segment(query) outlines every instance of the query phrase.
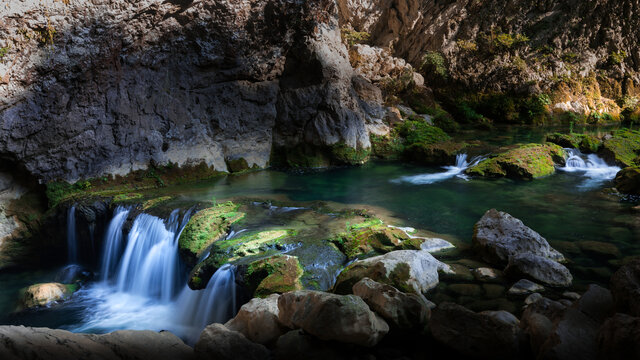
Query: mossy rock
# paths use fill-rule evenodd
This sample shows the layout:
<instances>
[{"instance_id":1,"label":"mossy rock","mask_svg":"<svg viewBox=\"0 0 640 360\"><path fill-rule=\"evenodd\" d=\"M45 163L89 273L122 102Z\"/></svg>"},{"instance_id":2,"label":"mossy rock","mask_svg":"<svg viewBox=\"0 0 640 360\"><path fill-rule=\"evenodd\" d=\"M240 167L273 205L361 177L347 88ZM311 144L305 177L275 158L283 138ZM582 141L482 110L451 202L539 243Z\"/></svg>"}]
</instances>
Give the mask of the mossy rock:
<instances>
[{"instance_id":1,"label":"mossy rock","mask_svg":"<svg viewBox=\"0 0 640 360\"><path fill-rule=\"evenodd\" d=\"M195 264L195 262L210 245L224 237L229 229L230 225L238 221L243 218L245 214L238 211L238 205L231 202L227 202L200 211L193 215L184 229L179 240L179 251L188 264Z\"/></svg>"},{"instance_id":2,"label":"mossy rock","mask_svg":"<svg viewBox=\"0 0 640 360\"><path fill-rule=\"evenodd\" d=\"M370 154L370 149L356 148L351 147L344 143L337 143L330 146L330 151L332 162L338 165L356 165L365 163L368 158Z\"/></svg>"},{"instance_id":3,"label":"mossy rock","mask_svg":"<svg viewBox=\"0 0 640 360\"><path fill-rule=\"evenodd\" d=\"M164 202L171 200L173 197L169 196L163 196L161 197L154 198L146 201L142 204L142 208L143 210L147 210L157 206L158 205Z\"/></svg>"},{"instance_id":4,"label":"mossy rock","mask_svg":"<svg viewBox=\"0 0 640 360\"><path fill-rule=\"evenodd\" d=\"M349 258L355 258L362 255L372 255L385 253L403 248L403 243L412 239L404 232L399 229L378 225L368 227L353 228L350 232L341 234L337 238L330 240Z\"/></svg>"},{"instance_id":5,"label":"mossy rock","mask_svg":"<svg viewBox=\"0 0 640 360\"><path fill-rule=\"evenodd\" d=\"M635 162L640 152L640 132L627 129L623 129L615 132L611 138L604 141L602 146L601 153L608 161L613 161L620 166L625 167L640 165Z\"/></svg>"},{"instance_id":6,"label":"mossy rock","mask_svg":"<svg viewBox=\"0 0 640 360\"><path fill-rule=\"evenodd\" d=\"M614 183L617 190L625 194L640 195L640 167L635 166L633 167L628 167L621 170L616 176Z\"/></svg>"},{"instance_id":7,"label":"mossy rock","mask_svg":"<svg viewBox=\"0 0 640 360\"><path fill-rule=\"evenodd\" d=\"M433 144L447 141L451 139L442 129L428 124L423 120L406 120L394 129L398 135L405 139L405 145L408 146L419 143L424 144Z\"/></svg>"},{"instance_id":8,"label":"mossy rock","mask_svg":"<svg viewBox=\"0 0 640 360\"><path fill-rule=\"evenodd\" d=\"M547 135L546 141L551 143L556 144L564 148L576 148L585 153L596 153L600 148L602 144L602 140L595 136L590 134L565 134L556 133Z\"/></svg>"},{"instance_id":9,"label":"mossy rock","mask_svg":"<svg viewBox=\"0 0 640 360\"><path fill-rule=\"evenodd\" d=\"M403 140L394 132L386 136L380 136L372 134L370 137L372 155L378 158L383 159L393 160L398 159L404 150Z\"/></svg>"},{"instance_id":10,"label":"mossy rock","mask_svg":"<svg viewBox=\"0 0 640 360\"><path fill-rule=\"evenodd\" d=\"M123 194L119 194L113 197L113 202L116 203L122 203L134 201L138 200L143 198L143 195L140 193L125 193Z\"/></svg>"},{"instance_id":11,"label":"mossy rock","mask_svg":"<svg viewBox=\"0 0 640 360\"><path fill-rule=\"evenodd\" d=\"M406 147L404 151L404 156L407 160L426 165L447 165L451 164L455 161L456 155L466 148L468 144L452 141L446 141L433 144L416 143Z\"/></svg>"},{"instance_id":12,"label":"mossy rock","mask_svg":"<svg viewBox=\"0 0 640 360\"><path fill-rule=\"evenodd\" d=\"M227 165L228 168L231 173L236 173L245 171L250 169L247 161L243 158L239 158L237 159L229 159L226 161Z\"/></svg>"},{"instance_id":13,"label":"mossy rock","mask_svg":"<svg viewBox=\"0 0 640 360\"><path fill-rule=\"evenodd\" d=\"M204 288L215 271L223 265L227 263L236 262L246 257L265 256L269 251L275 252L280 245L280 241L286 237L295 235L295 231L291 230L269 230L237 237L230 239L217 241L211 246L209 256L203 261L195 266L190 275L189 280L189 285L192 289L196 290Z\"/></svg>"},{"instance_id":14,"label":"mossy rock","mask_svg":"<svg viewBox=\"0 0 640 360\"><path fill-rule=\"evenodd\" d=\"M304 272L302 267L299 262L297 257L286 255L277 255L269 258L256 261L249 264L246 270L244 277L245 283L249 291L252 292L254 297L266 297L275 293L281 293L303 289L301 278Z\"/></svg>"},{"instance_id":15,"label":"mossy rock","mask_svg":"<svg viewBox=\"0 0 640 360\"><path fill-rule=\"evenodd\" d=\"M554 144L526 144L493 156L480 162L480 163L466 171L468 175L491 177L507 177L521 179L532 179L550 175L555 172L555 164L564 164L565 152L562 147Z\"/></svg>"}]
</instances>

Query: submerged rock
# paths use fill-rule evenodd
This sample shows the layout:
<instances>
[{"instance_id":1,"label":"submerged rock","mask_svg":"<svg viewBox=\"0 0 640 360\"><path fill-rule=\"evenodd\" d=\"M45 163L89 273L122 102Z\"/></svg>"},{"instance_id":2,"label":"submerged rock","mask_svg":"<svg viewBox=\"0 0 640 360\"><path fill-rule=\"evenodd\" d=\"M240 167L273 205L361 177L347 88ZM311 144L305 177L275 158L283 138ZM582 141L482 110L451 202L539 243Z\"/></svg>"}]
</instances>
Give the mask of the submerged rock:
<instances>
[{"instance_id":1,"label":"submerged rock","mask_svg":"<svg viewBox=\"0 0 640 360\"><path fill-rule=\"evenodd\" d=\"M368 278L364 278L353 286L353 294L362 298L373 311L385 319L392 329L419 329L425 326L430 316L430 310L422 297L415 294L409 294L403 293L391 286L379 283Z\"/></svg>"},{"instance_id":2,"label":"submerged rock","mask_svg":"<svg viewBox=\"0 0 640 360\"><path fill-rule=\"evenodd\" d=\"M617 312L627 313L633 316L640 316L640 259L635 259L618 269L611 278L610 287L616 307Z\"/></svg>"},{"instance_id":3,"label":"submerged rock","mask_svg":"<svg viewBox=\"0 0 640 360\"><path fill-rule=\"evenodd\" d=\"M322 340L330 340L370 347L375 345L389 332L389 327L385 321L369 309L367 305L360 297L353 295L338 295L316 291L303 290L282 294L278 300L279 319L282 324L292 329L300 329Z\"/></svg>"},{"instance_id":4,"label":"submerged rock","mask_svg":"<svg viewBox=\"0 0 640 360\"><path fill-rule=\"evenodd\" d=\"M565 152L560 146L553 144L527 144L504 152L484 160L465 171L467 174L472 175L490 177L506 177L522 179L532 179L550 175L555 173L555 165L564 163Z\"/></svg>"},{"instance_id":5,"label":"submerged rock","mask_svg":"<svg viewBox=\"0 0 640 360\"><path fill-rule=\"evenodd\" d=\"M240 332L253 342L265 345L273 343L284 333L283 329L278 319L278 301L279 295L274 294L263 299L255 298L242 306L235 317L227 322L225 325L228 329Z\"/></svg>"},{"instance_id":6,"label":"submerged rock","mask_svg":"<svg viewBox=\"0 0 640 360\"><path fill-rule=\"evenodd\" d=\"M509 260L508 266L505 269L505 273L509 276L517 278L525 276L549 286L556 287L567 287L572 284L573 278L569 270L563 265L548 258L530 253L525 253L513 256Z\"/></svg>"},{"instance_id":7,"label":"submerged rock","mask_svg":"<svg viewBox=\"0 0 640 360\"><path fill-rule=\"evenodd\" d=\"M211 324L204 329L194 349L196 355L200 358L227 360L237 359L258 360L268 359L270 352L265 346L253 342L249 340L241 333L237 331L233 331L220 324Z\"/></svg>"},{"instance_id":8,"label":"submerged rock","mask_svg":"<svg viewBox=\"0 0 640 360\"><path fill-rule=\"evenodd\" d=\"M119 360L123 359L138 360L152 359L167 360L184 360L193 358L193 350L182 342L178 337L168 332L161 332L124 330L102 335L72 333L64 330L25 327L21 326L0 326L0 358L7 360L31 359L37 360L80 359L95 360Z\"/></svg>"},{"instance_id":9,"label":"submerged rock","mask_svg":"<svg viewBox=\"0 0 640 360\"><path fill-rule=\"evenodd\" d=\"M451 303L442 303L434 310L430 323L430 330L435 339L452 350L469 357L476 358L510 359L515 358L520 354L518 320L511 314L503 311L476 313L459 305Z\"/></svg>"},{"instance_id":10,"label":"submerged rock","mask_svg":"<svg viewBox=\"0 0 640 360\"><path fill-rule=\"evenodd\" d=\"M73 293L77 289L78 285L68 285L57 283L45 283L43 284L37 284L28 287L25 291L21 301L21 306L26 309L42 306L46 306L52 303L63 301L69 298Z\"/></svg>"},{"instance_id":11,"label":"submerged rock","mask_svg":"<svg viewBox=\"0 0 640 360\"><path fill-rule=\"evenodd\" d=\"M559 261L564 259L563 255L551 247L544 237L525 225L522 221L505 212L498 211L495 209L489 209L475 225L472 241L474 249L479 252L483 259L488 262L501 265L507 263L512 256L524 253L530 253Z\"/></svg>"},{"instance_id":12,"label":"submerged rock","mask_svg":"<svg viewBox=\"0 0 640 360\"><path fill-rule=\"evenodd\" d=\"M400 250L363 260L359 260L350 265L341 272L336 281L334 288L335 292L341 294L351 293L353 285L366 277L379 282L390 285L404 292L422 294L435 287L439 283L438 271L451 272L449 266L435 259L429 252L422 250Z\"/></svg>"}]
</instances>

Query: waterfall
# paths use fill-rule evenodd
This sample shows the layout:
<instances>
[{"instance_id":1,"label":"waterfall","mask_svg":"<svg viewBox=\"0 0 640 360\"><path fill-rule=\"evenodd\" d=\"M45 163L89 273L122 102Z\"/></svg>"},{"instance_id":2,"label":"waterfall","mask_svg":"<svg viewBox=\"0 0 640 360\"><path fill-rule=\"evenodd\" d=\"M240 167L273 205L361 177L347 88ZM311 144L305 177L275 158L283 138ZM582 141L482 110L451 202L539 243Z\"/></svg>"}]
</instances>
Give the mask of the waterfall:
<instances>
[{"instance_id":1,"label":"waterfall","mask_svg":"<svg viewBox=\"0 0 640 360\"><path fill-rule=\"evenodd\" d=\"M189 340L195 341L202 330L208 325L212 323L224 323L235 315L237 305L236 300L236 296L235 273L236 269L234 265L225 264L214 273L205 289L194 291L186 285L176 302L179 310L176 314L176 322L183 325L185 328L184 332Z\"/></svg>"},{"instance_id":2,"label":"waterfall","mask_svg":"<svg viewBox=\"0 0 640 360\"><path fill-rule=\"evenodd\" d=\"M176 235L178 227L178 209L171 214L168 227L162 219L143 213L136 218L128 237L128 241L117 272L117 289L121 292L127 292L159 299L168 303L174 295L180 282L180 277L178 251L178 240Z\"/></svg>"},{"instance_id":3,"label":"waterfall","mask_svg":"<svg viewBox=\"0 0 640 360\"><path fill-rule=\"evenodd\" d=\"M129 214L130 210L119 205L114 211L114 215L108 227L105 235L101 269L101 280L106 281L113 276L118 264L123 248L122 238L123 234L122 228Z\"/></svg>"},{"instance_id":4,"label":"waterfall","mask_svg":"<svg viewBox=\"0 0 640 360\"><path fill-rule=\"evenodd\" d=\"M477 164L485 158L479 157L473 157L469 163L468 159L468 155L466 154L458 154L456 157L455 165L451 166L446 166L442 167L447 171L430 174L424 174L412 176L405 176L391 181L395 183L407 182L413 184L419 185L430 184L452 178L457 176L466 180L468 178L462 173L467 169Z\"/></svg>"},{"instance_id":5,"label":"waterfall","mask_svg":"<svg viewBox=\"0 0 640 360\"><path fill-rule=\"evenodd\" d=\"M75 204L69 208L67 215L67 241L68 259L68 263L73 264L78 263L78 252L77 241L76 226L75 213L76 209Z\"/></svg>"},{"instance_id":6,"label":"waterfall","mask_svg":"<svg viewBox=\"0 0 640 360\"><path fill-rule=\"evenodd\" d=\"M580 173L588 179L579 186L584 187L590 187L598 184L604 181L612 180L620 170L620 168L616 166L610 166L602 159L594 154L585 155L576 149L565 149L567 153L566 166L559 168L559 169L565 172L572 173Z\"/></svg>"}]
</instances>

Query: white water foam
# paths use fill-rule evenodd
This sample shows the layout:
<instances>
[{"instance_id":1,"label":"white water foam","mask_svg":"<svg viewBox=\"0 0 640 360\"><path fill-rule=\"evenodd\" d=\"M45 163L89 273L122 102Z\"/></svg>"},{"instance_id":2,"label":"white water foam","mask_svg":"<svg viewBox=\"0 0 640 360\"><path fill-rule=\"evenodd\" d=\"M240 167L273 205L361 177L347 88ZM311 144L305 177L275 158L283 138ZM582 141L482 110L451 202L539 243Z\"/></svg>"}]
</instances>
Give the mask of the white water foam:
<instances>
[{"instance_id":1,"label":"white water foam","mask_svg":"<svg viewBox=\"0 0 640 360\"><path fill-rule=\"evenodd\" d=\"M587 179L578 186L582 188L591 188L597 186L606 181L612 180L621 169L620 167L608 165L603 159L594 154L585 155L576 149L565 149L568 155L565 166L558 169L569 173L576 173L581 174Z\"/></svg>"},{"instance_id":2,"label":"white water foam","mask_svg":"<svg viewBox=\"0 0 640 360\"><path fill-rule=\"evenodd\" d=\"M484 159L480 157L476 157L467 162L468 154L460 154L456 156L456 163L452 166L446 166L442 167L447 171L430 174L425 174L410 176L405 176L391 181L397 183L405 182L417 185L431 184L449 179L454 177L458 177L467 180L469 179L464 173L465 170L477 164Z\"/></svg>"}]
</instances>

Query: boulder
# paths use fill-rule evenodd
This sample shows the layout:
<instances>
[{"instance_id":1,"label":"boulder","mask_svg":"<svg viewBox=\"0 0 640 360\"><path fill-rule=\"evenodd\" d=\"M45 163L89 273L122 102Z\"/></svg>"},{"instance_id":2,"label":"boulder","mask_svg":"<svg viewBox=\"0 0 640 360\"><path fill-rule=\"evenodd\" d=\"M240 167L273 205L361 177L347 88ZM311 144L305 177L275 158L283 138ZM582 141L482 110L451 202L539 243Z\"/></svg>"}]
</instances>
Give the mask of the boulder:
<instances>
[{"instance_id":1,"label":"boulder","mask_svg":"<svg viewBox=\"0 0 640 360\"><path fill-rule=\"evenodd\" d=\"M193 351L176 336L168 332L139 331L125 330L102 335L73 333L64 330L18 326L0 326L0 358L4 360L17 360L22 359L45 360L71 359L104 360L119 359L136 360L153 359L180 360L193 358Z\"/></svg>"},{"instance_id":2,"label":"boulder","mask_svg":"<svg viewBox=\"0 0 640 360\"><path fill-rule=\"evenodd\" d=\"M427 306L422 297L415 294L409 294L403 293L391 286L376 282L368 278L364 278L353 286L353 294L360 297L366 302L370 309L385 319L391 328L404 329L419 329L425 326L430 316L430 310Z\"/></svg>"},{"instance_id":3,"label":"boulder","mask_svg":"<svg viewBox=\"0 0 640 360\"><path fill-rule=\"evenodd\" d=\"M503 275L502 271L492 268L483 267L472 270L472 273L476 280L484 282L499 282Z\"/></svg>"},{"instance_id":4,"label":"boulder","mask_svg":"<svg viewBox=\"0 0 640 360\"><path fill-rule=\"evenodd\" d=\"M329 359L342 360L352 358L341 347L339 343L326 342L309 335L298 329L289 331L278 339L276 346L274 350L275 359L280 360L300 359L311 360L325 360Z\"/></svg>"},{"instance_id":5,"label":"boulder","mask_svg":"<svg viewBox=\"0 0 640 360\"><path fill-rule=\"evenodd\" d=\"M511 257L507 267L505 268L505 272L508 276L515 277L526 277L552 287L566 287L571 286L573 278L568 269L563 265L548 258L529 253L523 253Z\"/></svg>"},{"instance_id":6,"label":"boulder","mask_svg":"<svg viewBox=\"0 0 640 360\"><path fill-rule=\"evenodd\" d=\"M597 355L597 336L599 327L599 323L588 316L579 310L574 308L568 308L563 314L561 318L555 322L553 327L547 339L541 347L539 353L539 358L550 359L583 359L585 360L596 359Z\"/></svg>"},{"instance_id":7,"label":"boulder","mask_svg":"<svg viewBox=\"0 0 640 360\"><path fill-rule=\"evenodd\" d=\"M275 294L263 299L255 298L242 306L235 317L227 322L225 325L228 329L239 332L246 336L251 341L265 345L273 343L284 333L283 329L278 320L278 301L279 295Z\"/></svg>"},{"instance_id":8,"label":"boulder","mask_svg":"<svg viewBox=\"0 0 640 360\"><path fill-rule=\"evenodd\" d=\"M350 343L362 346L374 346L388 333L389 327L385 321L370 310L362 298L352 295L337 295L324 292L303 290L283 294L278 298L279 318L280 322L291 329L300 329L322 340L334 340L339 342Z\"/></svg>"},{"instance_id":9,"label":"boulder","mask_svg":"<svg viewBox=\"0 0 640 360\"><path fill-rule=\"evenodd\" d=\"M627 194L640 195L640 167L636 166L625 168L618 172L615 178L614 183L617 190L622 193Z\"/></svg>"},{"instance_id":10,"label":"boulder","mask_svg":"<svg viewBox=\"0 0 640 360\"><path fill-rule=\"evenodd\" d=\"M240 332L231 330L220 324L211 324L204 329L194 349L196 354L199 358L208 358L220 360L245 359L250 360L260 360L269 358L269 350L263 345L254 343L248 339Z\"/></svg>"},{"instance_id":11,"label":"boulder","mask_svg":"<svg viewBox=\"0 0 640 360\"><path fill-rule=\"evenodd\" d=\"M393 286L403 292L409 292L421 294L435 287L439 283L438 271L450 272L449 266L435 259L429 252L422 250L400 250L363 260L359 260L350 265L341 272L336 281L334 288L335 292L341 294L351 293L354 284L366 277L379 282Z\"/></svg>"},{"instance_id":12,"label":"boulder","mask_svg":"<svg viewBox=\"0 0 640 360\"><path fill-rule=\"evenodd\" d=\"M537 300L532 302L526 306L521 317L520 326L527 339L535 358L539 354L540 350L551 334L553 327L553 323L563 315L567 307L561 303L540 296Z\"/></svg>"},{"instance_id":13,"label":"boulder","mask_svg":"<svg viewBox=\"0 0 640 360\"><path fill-rule=\"evenodd\" d=\"M579 299L574 302L573 306L597 322L602 323L607 318L614 314L615 308L611 292L607 289L595 284L592 284L588 286L587 290Z\"/></svg>"},{"instance_id":14,"label":"boulder","mask_svg":"<svg viewBox=\"0 0 640 360\"><path fill-rule=\"evenodd\" d=\"M483 259L488 262L495 264L502 265L507 263L511 257L517 254L530 253L549 258L558 261L564 260L563 256L549 245L545 238L527 226L520 220L507 213L499 211L495 209L489 209L475 225L472 241L474 249L479 252Z\"/></svg>"},{"instance_id":15,"label":"boulder","mask_svg":"<svg viewBox=\"0 0 640 360\"><path fill-rule=\"evenodd\" d=\"M64 301L70 297L77 287L77 285L66 285L58 283L46 283L42 284L37 284L29 286L24 293L21 302L21 306L26 309L42 306L46 306L54 302Z\"/></svg>"},{"instance_id":16,"label":"boulder","mask_svg":"<svg viewBox=\"0 0 640 360\"><path fill-rule=\"evenodd\" d=\"M299 290L303 288L301 278L304 272L297 257L288 255L279 254L271 257L250 263L247 268L245 277L249 290L253 291L255 297L264 297L276 293L283 293L289 291Z\"/></svg>"},{"instance_id":17,"label":"boulder","mask_svg":"<svg viewBox=\"0 0 640 360\"><path fill-rule=\"evenodd\" d=\"M550 175L555 174L555 165L564 163L565 152L560 146L553 144L528 144L526 145L521 145L515 148L508 148L497 154L482 161L466 170L467 174L471 175L489 177L507 177L528 180Z\"/></svg>"},{"instance_id":18,"label":"boulder","mask_svg":"<svg viewBox=\"0 0 640 360\"><path fill-rule=\"evenodd\" d=\"M618 269L611 278L610 287L617 311L623 313L627 313L633 316L640 316L640 259L635 259Z\"/></svg>"},{"instance_id":19,"label":"boulder","mask_svg":"<svg viewBox=\"0 0 640 360\"><path fill-rule=\"evenodd\" d=\"M516 358L520 352L519 345L519 328L516 319L511 315L502 311L498 312L476 313L459 305L451 303L442 303L434 310L430 323L430 329L433 336L437 341L465 356L476 358L509 359Z\"/></svg>"},{"instance_id":20,"label":"boulder","mask_svg":"<svg viewBox=\"0 0 640 360\"><path fill-rule=\"evenodd\" d=\"M599 359L624 360L640 358L640 318L618 313L604 322L599 331L598 337Z\"/></svg>"}]
</instances>

